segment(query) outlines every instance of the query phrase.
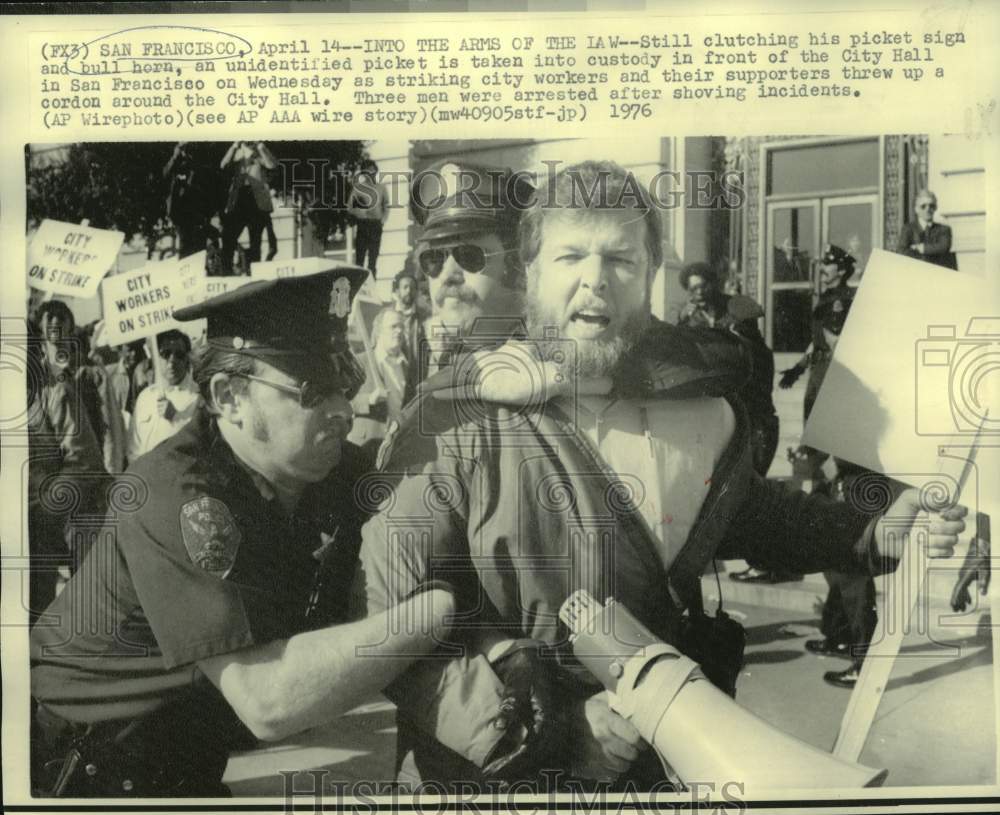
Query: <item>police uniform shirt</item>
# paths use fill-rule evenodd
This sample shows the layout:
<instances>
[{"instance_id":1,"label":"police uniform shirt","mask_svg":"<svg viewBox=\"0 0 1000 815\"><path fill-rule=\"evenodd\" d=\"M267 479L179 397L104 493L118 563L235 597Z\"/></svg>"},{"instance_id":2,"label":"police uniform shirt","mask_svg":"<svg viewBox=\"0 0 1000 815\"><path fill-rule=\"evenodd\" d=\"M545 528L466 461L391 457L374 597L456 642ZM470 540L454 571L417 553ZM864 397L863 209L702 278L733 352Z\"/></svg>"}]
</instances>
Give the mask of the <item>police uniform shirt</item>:
<instances>
[{"instance_id":1,"label":"police uniform shirt","mask_svg":"<svg viewBox=\"0 0 1000 815\"><path fill-rule=\"evenodd\" d=\"M32 693L50 711L72 722L92 722L143 717L171 701L195 696L218 703L219 693L195 667L198 660L279 639L342 619L363 521L353 506L353 487L360 470L357 447L345 444L341 462L325 480L307 487L293 516L286 514L263 480L237 460L203 407L186 427L138 461L120 485L143 483L134 496L138 510L119 513L66 588L32 632Z\"/></svg>"},{"instance_id":2,"label":"police uniform shirt","mask_svg":"<svg viewBox=\"0 0 1000 815\"><path fill-rule=\"evenodd\" d=\"M856 290L848 285L844 284L829 288L821 294L813 311L812 318L812 330L814 347L822 351L829 351L836 342L830 343L830 334L834 337L839 336L853 301Z\"/></svg>"}]
</instances>

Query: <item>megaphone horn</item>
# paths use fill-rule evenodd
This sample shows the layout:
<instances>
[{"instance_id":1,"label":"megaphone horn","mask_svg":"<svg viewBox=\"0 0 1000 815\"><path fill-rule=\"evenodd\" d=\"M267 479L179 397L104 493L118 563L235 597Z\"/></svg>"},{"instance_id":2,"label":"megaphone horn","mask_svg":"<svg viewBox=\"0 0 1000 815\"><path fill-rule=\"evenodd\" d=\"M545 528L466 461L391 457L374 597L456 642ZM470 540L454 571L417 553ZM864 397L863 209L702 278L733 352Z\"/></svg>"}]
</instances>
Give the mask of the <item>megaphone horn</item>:
<instances>
[{"instance_id":1,"label":"megaphone horn","mask_svg":"<svg viewBox=\"0 0 1000 815\"><path fill-rule=\"evenodd\" d=\"M888 772L841 760L785 733L752 714L706 680L697 664L669 645L658 639L623 606L610 599L603 605L583 589L567 598L560 610L560 617L570 630L574 656L598 678L611 694L611 708L631 722L682 782L723 784L727 782L743 783L745 789L861 788L881 785Z\"/></svg>"}]
</instances>

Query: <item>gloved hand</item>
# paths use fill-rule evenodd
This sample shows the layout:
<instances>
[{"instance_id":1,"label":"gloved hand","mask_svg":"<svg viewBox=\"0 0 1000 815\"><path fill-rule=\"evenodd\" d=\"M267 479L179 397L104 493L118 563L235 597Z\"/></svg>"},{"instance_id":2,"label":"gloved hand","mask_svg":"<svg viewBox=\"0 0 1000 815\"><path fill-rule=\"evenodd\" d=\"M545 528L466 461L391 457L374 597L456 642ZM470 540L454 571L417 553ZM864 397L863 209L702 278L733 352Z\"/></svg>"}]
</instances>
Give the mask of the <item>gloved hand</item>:
<instances>
[{"instance_id":1,"label":"gloved hand","mask_svg":"<svg viewBox=\"0 0 1000 815\"><path fill-rule=\"evenodd\" d=\"M969 592L969 587L975 582L980 595L985 596L989 587L990 573L990 548L989 541L978 538L971 542L951 595L950 602L952 609L957 612L965 611L972 603L972 598Z\"/></svg>"},{"instance_id":2,"label":"gloved hand","mask_svg":"<svg viewBox=\"0 0 1000 815\"><path fill-rule=\"evenodd\" d=\"M799 364L797 364L791 368L781 371L781 377L778 384L781 389L790 389L805 371L805 367Z\"/></svg>"},{"instance_id":3,"label":"gloved hand","mask_svg":"<svg viewBox=\"0 0 1000 815\"><path fill-rule=\"evenodd\" d=\"M511 650L492 665L504 688L499 714L493 725L504 731L502 737L487 757L483 767L483 773L490 777L513 780L535 777L541 769L554 766L553 761L556 753L565 746L564 716L557 706L561 704L557 694L556 666L553 660L541 658L539 643L526 642Z\"/></svg>"}]
</instances>

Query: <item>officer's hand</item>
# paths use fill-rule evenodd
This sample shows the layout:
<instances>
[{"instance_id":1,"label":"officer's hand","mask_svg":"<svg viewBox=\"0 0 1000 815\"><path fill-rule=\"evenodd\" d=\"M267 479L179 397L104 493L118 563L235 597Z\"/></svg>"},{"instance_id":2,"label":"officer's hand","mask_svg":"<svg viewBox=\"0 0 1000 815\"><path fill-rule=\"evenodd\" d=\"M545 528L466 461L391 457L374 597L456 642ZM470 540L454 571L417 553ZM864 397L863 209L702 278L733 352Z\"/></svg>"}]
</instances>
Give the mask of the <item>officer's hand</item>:
<instances>
[{"instance_id":1,"label":"officer's hand","mask_svg":"<svg viewBox=\"0 0 1000 815\"><path fill-rule=\"evenodd\" d=\"M924 506L918 490L911 488L904 491L875 526L875 540L881 555L899 559L903 553L905 530L920 521L928 524L928 556L932 558L944 558L952 556L959 537L966 529L965 518L968 509L959 506L947 508L940 511L931 511L930 507ZM891 530L893 534L886 534Z\"/></svg>"},{"instance_id":2,"label":"officer's hand","mask_svg":"<svg viewBox=\"0 0 1000 815\"><path fill-rule=\"evenodd\" d=\"M780 389L788 389L792 387L800 377L803 372L802 368L797 365L789 369L781 371L781 377L778 384Z\"/></svg>"},{"instance_id":3,"label":"officer's hand","mask_svg":"<svg viewBox=\"0 0 1000 815\"><path fill-rule=\"evenodd\" d=\"M570 745L571 755L571 775L601 781L612 781L625 772L636 758L643 743L639 732L631 723L614 712L609 705L607 692L601 692L587 699L575 717Z\"/></svg>"},{"instance_id":4,"label":"officer's hand","mask_svg":"<svg viewBox=\"0 0 1000 815\"><path fill-rule=\"evenodd\" d=\"M574 374L568 358L562 357L544 361L539 358L534 343L510 341L499 348L462 355L456 364L432 375L420 385L420 392L431 392L435 398L447 400L462 399L517 405L543 404L553 397L572 393L605 394L611 390L611 379L606 377L573 383Z\"/></svg>"}]
</instances>

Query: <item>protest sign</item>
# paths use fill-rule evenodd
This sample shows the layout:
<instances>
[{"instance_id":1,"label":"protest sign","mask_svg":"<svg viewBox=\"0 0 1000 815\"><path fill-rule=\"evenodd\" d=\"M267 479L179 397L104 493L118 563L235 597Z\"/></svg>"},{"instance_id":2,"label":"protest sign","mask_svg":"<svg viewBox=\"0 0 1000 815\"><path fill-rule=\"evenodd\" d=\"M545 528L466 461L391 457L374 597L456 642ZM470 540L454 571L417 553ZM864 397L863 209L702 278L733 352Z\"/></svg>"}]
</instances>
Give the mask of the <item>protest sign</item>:
<instances>
[{"instance_id":1,"label":"protest sign","mask_svg":"<svg viewBox=\"0 0 1000 815\"><path fill-rule=\"evenodd\" d=\"M206 276L206 252L203 251L183 258L177 262L177 272L180 289L179 300L176 307L181 307L195 304L203 289Z\"/></svg>"},{"instance_id":2,"label":"protest sign","mask_svg":"<svg viewBox=\"0 0 1000 815\"><path fill-rule=\"evenodd\" d=\"M270 279L308 275L330 270L342 265L342 261L335 260L330 258L313 256L273 261L256 262L251 264L251 279L255 280Z\"/></svg>"},{"instance_id":3,"label":"protest sign","mask_svg":"<svg viewBox=\"0 0 1000 815\"><path fill-rule=\"evenodd\" d=\"M934 473L938 468L939 444L961 433L973 437L987 409L991 410L983 431L992 440L1000 431L1000 377L996 374L1000 352L1000 314L983 279L880 250L874 250L805 429L803 443L866 467L907 481L903 474Z\"/></svg>"},{"instance_id":4,"label":"protest sign","mask_svg":"<svg viewBox=\"0 0 1000 815\"><path fill-rule=\"evenodd\" d=\"M47 219L43 221L31 241L28 251L28 282L31 287L56 295L89 298L95 296L101 280L113 264L125 237L121 232L100 229Z\"/></svg>"},{"instance_id":5,"label":"protest sign","mask_svg":"<svg viewBox=\"0 0 1000 815\"><path fill-rule=\"evenodd\" d=\"M181 304L181 285L177 261L167 261L160 263L152 263L131 271L105 278L101 286L105 328L103 337L108 344L115 345L131 342L180 326L172 317L173 309Z\"/></svg>"}]
</instances>

